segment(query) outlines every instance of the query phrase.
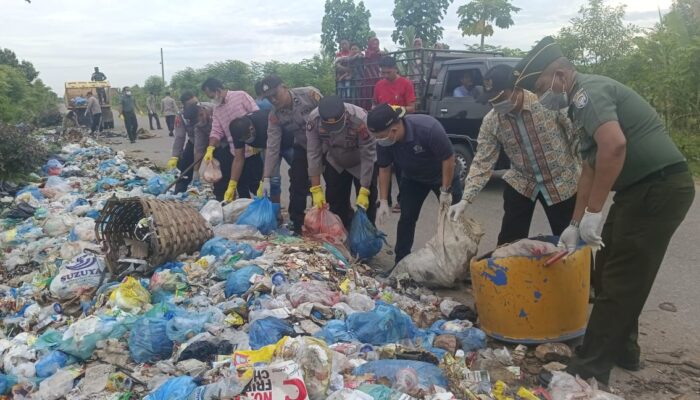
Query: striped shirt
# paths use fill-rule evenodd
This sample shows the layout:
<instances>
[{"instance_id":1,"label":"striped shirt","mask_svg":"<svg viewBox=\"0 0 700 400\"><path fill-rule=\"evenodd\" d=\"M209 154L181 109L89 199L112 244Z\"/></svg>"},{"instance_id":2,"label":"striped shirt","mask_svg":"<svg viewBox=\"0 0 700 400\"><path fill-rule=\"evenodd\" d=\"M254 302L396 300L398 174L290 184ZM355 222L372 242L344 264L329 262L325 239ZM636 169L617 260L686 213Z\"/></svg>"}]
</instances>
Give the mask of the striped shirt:
<instances>
[{"instance_id":1,"label":"striped shirt","mask_svg":"<svg viewBox=\"0 0 700 400\"><path fill-rule=\"evenodd\" d=\"M544 108L537 100L537 96L530 92L524 91L524 102L522 111L516 115L511 114L501 115L492 110L484 118L478 138L477 153L471 165L465 184L463 198L471 203L489 180L502 148L510 160L510 168L502 178L519 193L533 200L541 193L547 205L557 204L575 195L581 170L581 162L576 150L573 126L565 114Z\"/></svg>"},{"instance_id":2,"label":"striped shirt","mask_svg":"<svg viewBox=\"0 0 700 400\"><path fill-rule=\"evenodd\" d=\"M232 154L234 153L233 139L230 133L229 128L230 123L235 119L246 115L259 109L254 99L244 91L238 91L228 90L224 101L219 105L214 108L212 119L212 127L210 137L221 141L225 138L229 144L229 148ZM246 157L256 153L246 145Z\"/></svg>"}]
</instances>

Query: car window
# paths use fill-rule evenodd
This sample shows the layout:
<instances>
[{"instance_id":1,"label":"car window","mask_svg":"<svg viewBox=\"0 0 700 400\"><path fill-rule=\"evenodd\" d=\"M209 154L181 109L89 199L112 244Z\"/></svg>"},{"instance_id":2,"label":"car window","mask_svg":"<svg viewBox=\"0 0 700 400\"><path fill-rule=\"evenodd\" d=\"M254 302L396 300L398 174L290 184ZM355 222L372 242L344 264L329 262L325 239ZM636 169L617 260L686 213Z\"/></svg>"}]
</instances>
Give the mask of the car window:
<instances>
[{"instance_id":1,"label":"car window","mask_svg":"<svg viewBox=\"0 0 700 400\"><path fill-rule=\"evenodd\" d=\"M443 97L464 97L465 100L474 101L483 93L483 77L479 68L464 68L466 69L450 70L448 71L445 88L445 92L443 93ZM465 77L471 80L471 85L467 88L463 88L463 80Z\"/></svg>"}]
</instances>

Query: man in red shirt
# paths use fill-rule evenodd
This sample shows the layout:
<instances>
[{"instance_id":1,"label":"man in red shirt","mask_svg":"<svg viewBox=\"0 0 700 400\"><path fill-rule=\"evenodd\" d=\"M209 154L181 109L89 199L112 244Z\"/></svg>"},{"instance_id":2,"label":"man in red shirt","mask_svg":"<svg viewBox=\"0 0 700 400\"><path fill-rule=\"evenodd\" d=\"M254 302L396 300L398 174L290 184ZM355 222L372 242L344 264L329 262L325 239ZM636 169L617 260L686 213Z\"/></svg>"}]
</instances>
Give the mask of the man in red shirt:
<instances>
[{"instance_id":1,"label":"man in red shirt","mask_svg":"<svg viewBox=\"0 0 700 400\"><path fill-rule=\"evenodd\" d=\"M413 83L412 81L399 75L396 61L393 57L387 56L381 59L379 64L380 66L382 78L375 86L373 100L374 105L385 103L392 105L404 107L409 114L415 112L415 108L416 98Z\"/></svg>"}]
</instances>

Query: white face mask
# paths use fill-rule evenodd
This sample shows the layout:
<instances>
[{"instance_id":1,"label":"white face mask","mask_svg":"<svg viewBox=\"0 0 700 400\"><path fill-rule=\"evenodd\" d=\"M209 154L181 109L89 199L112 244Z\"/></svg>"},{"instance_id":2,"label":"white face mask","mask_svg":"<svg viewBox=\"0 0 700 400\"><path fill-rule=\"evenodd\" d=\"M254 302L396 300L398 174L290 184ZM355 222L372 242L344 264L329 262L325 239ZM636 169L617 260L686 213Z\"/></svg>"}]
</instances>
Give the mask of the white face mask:
<instances>
[{"instance_id":1,"label":"white face mask","mask_svg":"<svg viewBox=\"0 0 700 400\"><path fill-rule=\"evenodd\" d=\"M556 75L553 76L552 82L549 89L538 98L539 102L546 108L554 111L558 111L561 109L569 106L568 92L563 88L561 93L553 93L553 85Z\"/></svg>"},{"instance_id":2,"label":"white face mask","mask_svg":"<svg viewBox=\"0 0 700 400\"><path fill-rule=\"evenodd\" d=\"M517 92L513 91L510 97L500 102L496 103L492 103L493 108L495 112L502 115L510 113L516 107L516 103L512 99L513 95Z\"/></svg>"}]
</instances>

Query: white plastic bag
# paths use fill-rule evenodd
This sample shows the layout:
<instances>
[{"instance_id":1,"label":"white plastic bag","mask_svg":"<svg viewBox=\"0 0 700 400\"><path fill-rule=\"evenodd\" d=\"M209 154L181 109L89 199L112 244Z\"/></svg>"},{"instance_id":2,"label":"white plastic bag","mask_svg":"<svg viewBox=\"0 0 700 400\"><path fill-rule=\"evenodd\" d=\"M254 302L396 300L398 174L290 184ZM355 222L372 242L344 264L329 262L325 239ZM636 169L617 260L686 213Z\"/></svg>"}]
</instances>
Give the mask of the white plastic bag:
<instances>
[{"instance_id":1,"label":"white plastic bag","mask_svg":"<svg viewBox=\"0 0 700 400\"><path fill-rule=\"evenodd\" d=\"M535 257L555 253L561 250L555 245L551 243L538 240L526 239L522 239L515 242L501 246L492 253L492 258L501 258L522 256L527 257Z\"/></svg>"},{"instance_id":2,"label":"white plastic bag","mask_svg":"<svg viewBox=\"0 0 700 400\"><path fill-rule=\"evenodd\" d=\"M200 211L200 213L204 218L208 222L213 226L215 226L223 223L224 217L223 209L220 203L216 200L210 200L204 205Z\"/></svg>"},{"instance_id":3,"label":"white plastic bag","mask_svg":"<svg viewBox=\"0 0 700 400\"><path fill-rule=\"evenodd\" d=\"M222 174L219 161L214 158L210 161L203 161L200 167L199 174L201 178L204 182L211 183L215 183L222 179Z\"/></svg>"},{"instance_id":4,"label":"white plastic bag","mask_svg":"<svg viewBox=\"0 0 700 400\"><path fill-rule=\"evenodd\" d=\"M253 201L253 199L247 198L241 198L229 203L223 207L224 221L225 223L232 224L236 222L240 216L247 208Z\"/></svg>"},{"instance_id":5,"label":"white plastic bag","mask_svg":"<svg viewBox=\"0 0 700 400\"><path fill-rule=\"evenodd\" d=\"M50 290L51 294L59 299L71 299L98 287L102 280L104 269L104 263L99 257L91 253L85 252L80 254L69 262L62 265L58 273L53 279L50 286Z\"/></svg>"},{"instance_id":6,"label":"white plastic bag","mask_svg":"<svg viewBox=\"0 0 700 400\"><path fill-rule=\"evenodd\" d=\"M444 207L439 211L436 235L428 241L422 249L410 254L400 261L391 273L390 278L401 280L409 278L418 283L431 288L452 287L467 275L468 267L472 257L476 255L480 239L483 235L483 231L479 223L463 215L456 221L452 221L448 214L449 207Z\"/></svg>"},{"instance_id":7,"label":"white plastic bag","mask_svg":"<svg viewBox=\"0 0 700 400\"><path fill-rule=\"evenodd\" d=\"M569 374L564 372L554 371L553 376L548 388L553 400L623 400L623 398L597 389L597 384L590 385L582 379L577 377L576 378Z\"/></svg>"}]
</instances>

